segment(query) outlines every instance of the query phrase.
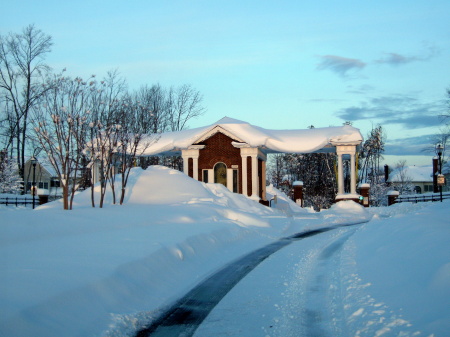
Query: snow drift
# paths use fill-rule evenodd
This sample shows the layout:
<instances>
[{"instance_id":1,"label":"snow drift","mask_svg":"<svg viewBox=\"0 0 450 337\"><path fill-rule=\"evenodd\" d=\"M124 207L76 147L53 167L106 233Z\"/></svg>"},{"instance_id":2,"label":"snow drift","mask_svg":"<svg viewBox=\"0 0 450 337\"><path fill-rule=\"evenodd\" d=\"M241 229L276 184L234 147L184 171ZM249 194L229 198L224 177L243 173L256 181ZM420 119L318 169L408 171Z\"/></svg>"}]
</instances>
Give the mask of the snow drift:
<instances>
[{"instance_id":1,"label":"snow drift","mask_svg":"<svg viewBox=\"0 0 450 337\"><path fill-rule=\"evenodd\" d=\"M23 208L16 211L0 208L0 336L130 336L142 322L139 318L150 318L154 311L181 295L222 265L254 249L278 239L306 229L366 221L348 242L345 258L352 270L342 269L343 282L348 282L348 322L354 334L362 336L385 335L396 329L426 336L444 336L450 329L450 307L449 303L450 265L448 202L436 204L402 204L390 207L367 210L351 202L339 203L329 210L318 213L302 209L279 194L280 210L267 208L241 195L231 193L223 186L198 182L179 172L161 167L151 167L146 170L133 169L124 206L112 205L109 193L104 209L90 207L90 190L75 195L74 211L63 211L59 201L44 205L33 211ZM409 322L394 327L393 322ZM268 292L280 292L280 289L267 289ZM383 303L383 310L373 305Z\"/></svg>"}]
</instances>

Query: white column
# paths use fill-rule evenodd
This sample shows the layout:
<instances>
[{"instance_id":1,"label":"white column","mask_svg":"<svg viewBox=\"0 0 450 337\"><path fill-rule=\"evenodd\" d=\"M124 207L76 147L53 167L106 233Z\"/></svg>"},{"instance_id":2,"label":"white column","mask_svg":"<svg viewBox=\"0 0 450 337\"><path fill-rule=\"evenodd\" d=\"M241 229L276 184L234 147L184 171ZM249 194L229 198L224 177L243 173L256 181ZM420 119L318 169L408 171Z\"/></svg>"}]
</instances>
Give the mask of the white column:
<instances>
[{"instance_id":1,"label":"white column","mask_svg":"<svg viewBox=\"0 0 450 337\"><path fill-rule=\"evenodd\" d=\"M183 171L187 176L188 174L188 169L189 157L185 156L182 156L183 162Z\"/></svg>"},{"instance_id":2,"label":"white column","mask_svg":"<svg viewBox=\"0 0 450 337\"><path fill-rule=\"evenodd\" d=\"M192 156L193 160L193 179L198 180L199 180L198 177L198 160L199 156L198 155L196 156Z\"/></svg>"},{"instance_id":3,"label":"white column","mask_svg":"<svg viewBox=\"0 0 450 337\"><path fill-rule=\"evenodd\" d=\"M258 181L259 183L258 174L258 159L257 155L252 155L252 196L257 197L258 197Z\"/></svg>"},{"instance_id":4,"label":"white column","mask_svg":"<svg viewBox=\"0 0 450 337\"><path fill-rule=\"evenodd\" d=\"M246 196L248 195L247 186L247 155L245 155L241 153L242 163L242 194Z\"/></svg>"},{"instance_id":5,"label":"white column","mask_svg":"<svg viewBox=\"0 0 450 337\"><path fill-rule=\"evenodd\" d=\"M353 153L349 156L351 156L351 189L350 193L352 194L356 194L356 170L355 157L355 153Z\"/></svg>"},{"instance_id":6,"label":"white column","mask_svg":"<svg viewBox=\"0 0 450 337\"><path fill-rule=\"evenodd\" d=\"M193 179L198 180L198 162L199 154L200 156L199 150L204 148L204 146L192 146L187 149L183 149L182 151L183 165L183 171L187 176L189 173L189 158L193 158Z\"/></svg>"},{"instance_id":7,"label":"white column","mask_svg":"<svg viewBox=\"0 0 450 337\"><path fill-rule=\"evenodd\" d=\"M233 169L231 169L227 168L227 187L232 193L233 191Z\"/></svg>"},{"instance_id":8,"label":"white column","mask_svg":"<svg viewBox=\"0 0 450 337\"><path fill-rule=\"evenodd\" d=\"M343 168L343 164L342 155L338 150L337 154L338 158L338 194L343 194L344 192L344 185Z\"/></svg>"}]
</instances>

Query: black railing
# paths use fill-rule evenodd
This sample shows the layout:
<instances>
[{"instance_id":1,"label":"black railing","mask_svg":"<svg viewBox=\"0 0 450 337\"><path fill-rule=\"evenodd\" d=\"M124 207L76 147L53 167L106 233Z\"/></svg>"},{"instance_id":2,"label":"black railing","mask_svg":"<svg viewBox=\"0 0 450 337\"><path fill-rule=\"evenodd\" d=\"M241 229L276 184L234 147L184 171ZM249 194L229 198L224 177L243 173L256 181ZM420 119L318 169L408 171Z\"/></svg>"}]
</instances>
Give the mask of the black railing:
<instances>
[{"instance_id":1,"label":"black railing","mask_svg":"<svg viewBox=\"0 0 450 337\"><path fill-rule=\"evenodd\" d=\"M20 206L25 205L25 206L34 204L33 203L33 199L31 198L25 198L23 196L19 197L1 197L0 200L0 205L13 206L17 207ZM59 196L55 196L53 195L48 197L48 202L56 200L62 198ZM38 196L36 196L35 199L35 204L36 206L40 204L40 200Z\"/></svg>"},{"instance_id":2,"label":"black railing","mask_svg":"<svg viewBox=\"0 0 450 337\"><path fill-rule=\"evenodd\" d=\"M0 204L2 204L8 206L15 206L28 205L32 205L33 203L33 199L31 198L15 197L7 197L3 198L0 198ZM40 199L36 198L35 201L36 204L38 204Z\"/></svg>"},{"instance_id":3,"label":"black railing","mask_svg":"<svg viewBox=\"0 0 450 337\"><path fill-rule=\"evenodd\" d=\"M433 194L431 195L424 195L404 196L399 196L395 201L395 203L410 202L416 203L419 202L437 202L441 200L441 198L439 194ZM442 195L442 200L446 199L450 199L450 194L446 193Z\"/></svg>"}]
</instances>

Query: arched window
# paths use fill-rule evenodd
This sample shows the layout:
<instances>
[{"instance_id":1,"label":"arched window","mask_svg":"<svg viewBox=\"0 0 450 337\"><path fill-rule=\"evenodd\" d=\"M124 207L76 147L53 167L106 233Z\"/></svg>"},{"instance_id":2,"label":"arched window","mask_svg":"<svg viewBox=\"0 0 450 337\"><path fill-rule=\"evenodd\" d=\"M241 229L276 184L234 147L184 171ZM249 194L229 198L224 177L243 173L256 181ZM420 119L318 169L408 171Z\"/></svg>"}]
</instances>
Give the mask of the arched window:
<instances>
[{"instance_id":1,"label":"arched window","mask_svg":"<svg viewBox=\"0 0 450 337\"><path fill-rule=\"evenodd\" d=\"M214 167L214 182L223 184L226 188L227 185L227 168L225 164L221 162L218 162Z\"/></svg>"}]
</instances>

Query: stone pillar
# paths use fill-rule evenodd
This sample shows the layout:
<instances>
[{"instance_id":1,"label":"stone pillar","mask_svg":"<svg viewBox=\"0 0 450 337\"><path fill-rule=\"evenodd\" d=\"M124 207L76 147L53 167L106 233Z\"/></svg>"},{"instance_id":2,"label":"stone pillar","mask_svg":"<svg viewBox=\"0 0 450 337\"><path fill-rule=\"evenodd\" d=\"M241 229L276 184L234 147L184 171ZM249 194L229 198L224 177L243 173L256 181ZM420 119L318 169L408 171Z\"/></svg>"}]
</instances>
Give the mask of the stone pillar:
<instances>
[{"instance_id":1,"label":"stone pillar","mask_svg":"<svg viewBox=\"0 0 450 337\"><path fill-rule=\"evenodd\" d=\"M301 207L303 207L303 182L301 181L296 181L293 183L294 191L294 202L300 206Z\"/></svg>"},{"instance_id":2,"label":"stone pillar","mask_svg":"<svg viewBox=\"0 0 450 337\"><path fill-rule=\"evenodd\" d=\"M394 204L395 204L397 197L398 199L399 193L398 191L391 191L387 193L388 199L388 206L390 206Z\"/></svg>"}]
</instances>

